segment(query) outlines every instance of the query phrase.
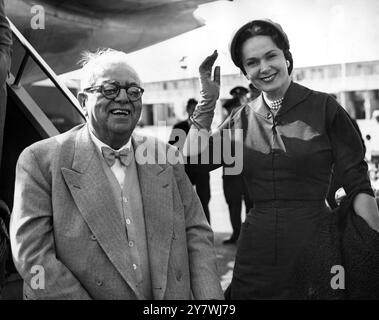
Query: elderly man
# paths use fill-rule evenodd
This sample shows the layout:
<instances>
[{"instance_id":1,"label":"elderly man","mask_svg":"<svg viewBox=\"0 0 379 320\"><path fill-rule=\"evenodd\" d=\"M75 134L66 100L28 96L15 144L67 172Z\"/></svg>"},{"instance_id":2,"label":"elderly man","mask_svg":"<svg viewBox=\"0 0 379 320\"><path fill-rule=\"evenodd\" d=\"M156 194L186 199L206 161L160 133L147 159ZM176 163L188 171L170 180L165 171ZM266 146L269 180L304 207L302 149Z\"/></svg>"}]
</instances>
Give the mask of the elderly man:
<instances>
[{"instance_id":1,"label":"elderly man","mask_svg":"<svg viewBox=\"0 0 379 320\"><path fill-rule=\"evenodd\" d=\"M83 68L82 91L77 95L89 122L58 136L36 143L23 151L17 163L14 205L11 222L10 235L14 262L24 281L24 294L27 298L58 299L222 299L222 292L216 268L216 260L211 229L206 221L201 205L181 164L158 163L158 159L164 159L163 153L172 151L173 147L154 139L137 137L133 132L141 113L143 92L137 72L126 63L126 57L124 53L108 49L86 57ZM146 162L145 154L151 155Z\"/></svg>"}]
</instances>

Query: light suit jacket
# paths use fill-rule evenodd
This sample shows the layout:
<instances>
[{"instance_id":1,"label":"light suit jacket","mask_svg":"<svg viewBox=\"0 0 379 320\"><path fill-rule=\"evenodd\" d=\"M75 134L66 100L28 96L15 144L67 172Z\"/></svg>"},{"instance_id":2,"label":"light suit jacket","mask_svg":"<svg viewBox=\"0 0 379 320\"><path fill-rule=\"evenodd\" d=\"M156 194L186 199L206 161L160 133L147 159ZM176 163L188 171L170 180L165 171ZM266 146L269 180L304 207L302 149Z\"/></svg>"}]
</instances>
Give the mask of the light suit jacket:
<instances>
[{"instance_id":1,"label":"light suit jacket","mask_svg":"<svg viewBox=\"0 0 379 320\"><path fill-rule=\"evenodd\" d=\"M17 163L14 202L10 230L11 244L14 262L24 281L24 298L36 299L144 299L134 278L127 246L126 233L106 176L89 135L86 125L81 125L65 133L36 143L23 151ZM181 164L157 164L157 158L172 147L162 143L153 138L142 138L133 135L132 142L135 150L139 147L145 148L150 157L149 164L137 164L145 221L153 295L154 299L222 299L222 292L217 271L212 231L206 221L201 205ZM44 281L42 290L41 275ZM41 265L45 274L41 274ZM151 149L159 144L159 148Z\"/></svg>"}]
</instances>

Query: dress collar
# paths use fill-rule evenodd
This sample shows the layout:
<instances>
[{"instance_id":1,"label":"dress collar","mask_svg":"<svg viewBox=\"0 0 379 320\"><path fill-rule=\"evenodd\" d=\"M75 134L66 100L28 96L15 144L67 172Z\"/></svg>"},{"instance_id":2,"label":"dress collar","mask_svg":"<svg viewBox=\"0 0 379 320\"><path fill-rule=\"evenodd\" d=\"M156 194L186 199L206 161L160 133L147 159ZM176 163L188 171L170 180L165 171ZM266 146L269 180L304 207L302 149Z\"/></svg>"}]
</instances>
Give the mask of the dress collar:
<instances>
[{"instance_id":1,"label":"dress collar","mask_svg":"<svg viewBox=\"0 0 379 320\"><path fill-rule=\"evenodd\" d=\"M291 83L285 94L283 99L282 104L277 113L277 115L281 115L287 112L295 106L303 101L311 94L311 90L295 82L291 82ZM269 112L269 108L265 101L262 92L257 98L249 103L250 107L257 113L261 115L266 117Z\"/></svg>"}]
</instances>

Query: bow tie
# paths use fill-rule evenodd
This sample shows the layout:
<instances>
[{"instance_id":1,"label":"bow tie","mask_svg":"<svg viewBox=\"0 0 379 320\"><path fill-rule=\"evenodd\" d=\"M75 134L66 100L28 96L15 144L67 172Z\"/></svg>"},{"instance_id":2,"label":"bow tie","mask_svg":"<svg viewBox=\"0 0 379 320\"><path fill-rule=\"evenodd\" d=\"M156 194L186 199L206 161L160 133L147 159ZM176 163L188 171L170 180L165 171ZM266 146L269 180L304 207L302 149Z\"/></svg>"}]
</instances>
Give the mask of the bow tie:
<instances>
[{"instance_id":1,"label":"bow tie","mask_svg":"<svg viewBox=\"0 0 379 320\"><path fill-rule=\"evenodd\" d=\"M122 165L128 166L129 165L132 159L131 150L129 149L123 149L119 151L115 151L108 147L102 147L101 150L104 158L109 167L112 167L118 158Z\"/></svg>"}]
</instances>

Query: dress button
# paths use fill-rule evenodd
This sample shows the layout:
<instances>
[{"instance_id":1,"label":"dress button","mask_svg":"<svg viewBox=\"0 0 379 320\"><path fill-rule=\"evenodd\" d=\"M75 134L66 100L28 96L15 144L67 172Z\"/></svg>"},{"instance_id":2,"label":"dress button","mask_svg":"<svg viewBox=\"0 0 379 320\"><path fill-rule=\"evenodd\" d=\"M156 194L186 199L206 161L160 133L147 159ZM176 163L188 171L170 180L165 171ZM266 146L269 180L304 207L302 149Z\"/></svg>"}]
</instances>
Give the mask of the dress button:
<instances>
[{"instance_id":1,"label":"dress button","mask_svg":"<svg viewBox=\"0 0 379 320\"><path fill-rule=\"evenodd\" d=\"M182 277L182 273L179 269L179 271L177 271L176 276L177 281L181 281Z\"/></svg>"},{"instance_id":2,"label":"dress button","mask_svg":"<svg viewBox=\"0 0 379 320\"><path fill-rule=\"evenodd\" d=\"M129 241L129 243L128 243L130 247L133 247L134 246L134 242L133 241Z\"/></svg>"},{"instance_id":3,"label":"dress button","mask_svg":"<svg viewBox=\"0 0 379 320\"><path fill-rule=\"evenodd\" d=\"M103 284L104 283L100 280L97 280L96 283L97 286L102 286Z\"/></svg>"},{"instance_id":4,"label":"dress button","mask_svg":"<svg viewBox=\"0 0 379 320\"><path fill-rule=\"evenodd\" d=\"M123 197L122 199L124 203L127 203L128 201L126 197Z\"/></svg>"},{"instance_id":5,"label":"dress button","mask_svg":"<svg viewBox=\"0 0 379 320\"><path fill-rule=\"evenodd\" d=\"M91 237L90 235L91 240L96 241L96 236L92 234L91 233Z\"/></svg>"},{"instance_id":6,"label":"dress button","mask_svg":"<svg viewBox=\"0 0 379 320\"><path fill-rule=\"evenodd\" d=\"M132 222L131 221L128 217L126 220L126 224L128 225Z\"/></svg>"},{"instance_id":7,"label":"dress button","mask_svg":"<svg viewBox=\"0 0 379 320\"><path fill-rule=\"evenodd\" d=\"M136 270L137 269L137 265L136 264L132 264L133 269Z\"/></svg>"}]
</instances>

